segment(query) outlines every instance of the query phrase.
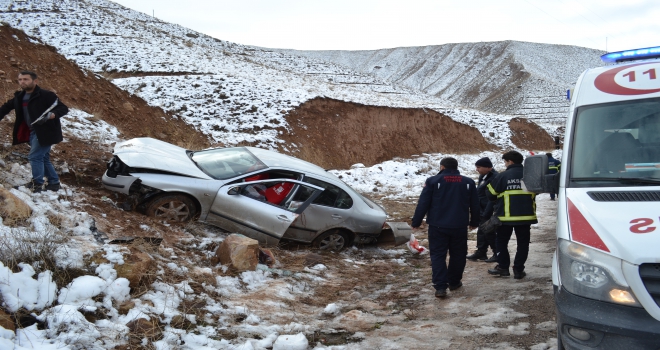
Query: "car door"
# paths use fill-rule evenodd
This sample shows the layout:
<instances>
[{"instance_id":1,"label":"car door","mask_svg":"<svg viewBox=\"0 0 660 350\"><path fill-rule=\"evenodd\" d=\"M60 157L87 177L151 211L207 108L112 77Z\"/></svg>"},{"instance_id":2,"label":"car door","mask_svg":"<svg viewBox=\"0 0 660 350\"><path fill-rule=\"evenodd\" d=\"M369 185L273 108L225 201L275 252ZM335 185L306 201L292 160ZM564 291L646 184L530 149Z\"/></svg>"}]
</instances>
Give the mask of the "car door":
<instances>
[{"instance_id":1,"label":"car door","mask_svg":"<svg viewBox=\"0 0 660 350\"><path fill-rule=\"evenodd\" d=\"M306 243L311 243L319 234L324 232L331 228L345 226L344 223L347 219L351 219L351 215L352 199L347 193L337 186L330 184L326 182L306 176L303 181L310 184L324 188L324 190L296 220L289 228L285 234L285 239ZM296 195L304 195L304 190L299 190Z\"/></svg>"},{"instance_id":2,"label":"car door","mask_svg":"<svg viewBox=\"0 0 660 350\"><path fill-rule=\"evenodd\" d=\"M212 205L206 221L230 232L237 232L257 240L262 244L269 246L277 245L287 229L308 206L313 201L317 198L324 189L318 186L292 179L271 179L229 184L221 187ZM301 186L305 188L310 195L305 198L297 198L293 200L291 196L281 195L283 190L293 193ZM282 199L279 203L273 201Z\"/></svg>"}]
</instances>

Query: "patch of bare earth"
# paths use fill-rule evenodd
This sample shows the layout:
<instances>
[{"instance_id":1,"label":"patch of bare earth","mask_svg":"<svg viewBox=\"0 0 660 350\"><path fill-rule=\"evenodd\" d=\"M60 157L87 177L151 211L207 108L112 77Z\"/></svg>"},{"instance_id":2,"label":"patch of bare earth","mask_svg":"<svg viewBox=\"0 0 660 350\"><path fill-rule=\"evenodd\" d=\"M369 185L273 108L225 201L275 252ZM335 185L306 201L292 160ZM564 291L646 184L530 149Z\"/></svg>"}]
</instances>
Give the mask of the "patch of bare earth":
<instances>
[{"instance_id":1,"label":"patch of bare earth","mask_svg":"<svg viewBox=\"0 0 660 350\"><path fill-rule=\"evenodd\" d=\"M427 153L476 153L487 150L491 150L495 147L488 143L476 128L459 123L444 115L434 111L425 109L398 108L371 106L325 98L315 98L301 105L286 116L292 132L282 136L286 143L297 145L295 156L315 163L325 168L347 168L356 163L362 163L368 166L397 157L409 157L414 154Z\"/></svg>"},{"instance_id":2,"label":"patch of bare earth","mask_svg":"<svg viewBox=\"0 0 660 350\"><path fill-rule=\"evenodd\" d=\"M550 151L555 149L554 139L544 130L536 124L524 118L514 118L509 122L509 126L512 132L511 140L518 148L539 151L537 150Z\"/></svg>"}]
</instances>

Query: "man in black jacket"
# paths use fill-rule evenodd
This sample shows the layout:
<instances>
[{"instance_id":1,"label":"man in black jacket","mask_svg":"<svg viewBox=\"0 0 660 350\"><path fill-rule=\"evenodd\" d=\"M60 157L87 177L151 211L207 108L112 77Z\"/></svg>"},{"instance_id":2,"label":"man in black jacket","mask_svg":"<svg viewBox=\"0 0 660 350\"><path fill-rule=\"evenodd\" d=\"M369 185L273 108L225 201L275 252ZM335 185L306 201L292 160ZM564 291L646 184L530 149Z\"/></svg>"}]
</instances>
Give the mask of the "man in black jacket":
<instances>
[{"instance_id":1,"label":"man in black jacket","mask_svg":"<svg viewBox=\"0 0 660 350\"><path fill-rule=\"evenodd\" d=\"M549 167L548 174L557 174L559 170L561 163L562 162L556 159L552 156L552 153L546 153L546 155L548 159L548 165ZM550 194L550 200L554 201L555 199L555 193L553 192L551 193Z\"/></svg>"},{"instance_id":2,"label":"man in black jacket","mask_svg":"<svg viewBox=\"0 0 660 350\"><path fill-rule=\"evenodd\" d=\"M455 290L462 286L462 277L466 263L467 247L467 232L468 225L473 229L477 227L479 222L479 202L474 181L468 177L462 176L458 170L458 161L453 158L443 158L441 162L441 170L438 175L428 178L420 196L416 210L412 220L413 229L418 229L424 217L427 216L429 246L432 265L432 281L436 290L435 297L443 297L447 295L446 289ZM450 254L449 266L447 268L446 259L447 250Z\"/></svg>"},{"instance_id":3,"label":"man in black jacket","mask_svg":"<svg viewBox=\"0 0 660 350\"><path fill-rule=\"evenodd\" d=\"M61 102L53 92L42 89L36 84L37 76L35 72L23 71L19 73L18 80L21 90L16 92L13 98L0 107L0 120L14 109L16 117L13 130L13 145L30 142L30 151L28 157L32 172L32 181L24 186L35 192L42 192L44 184L44 177L47 177L48 184L46 190L58 191L60 187L59 178L50 160L50 154L51 146L63 141L60 118L68 113L68 107Z\"/></svg>"},{"instance_id":4,"label":"man in black jacket","mask_svg":"<svg viewBox=\"0 0 660 350\"><path fill-rule=\"evenodd\" d=\"M480 212L480 224L488 220L493 215L493 202L489 200L486 194L488 186L499 172L493 169L493 165L491 161L487 156L478 160L475 164L479 177L477 187L477 193L479 198L481 211ZM481 227L477 232L477 249L474 254L467 256L466 258L473 261L480 260L487 262L497 262L496 249L496 234L493 232L486 234ZM488 258L487 253L489 246L493 252L492 258Z\"/></svg>"},{"instance_id":5,"label":"man in black jacket","mask_svg":"<svg viewBox=\"0 0 660 350\"><path fill-rule=\"evenodd\" d=\"M531 224L537 223L535 200L535 194L522 190L521 181L523 174L523 155L515 151L510 151L502 155L507 169L500 174L487 186L488 190L487 195L490 200L495 201L494 214L498 216L502 224L496 231L496 241L498 264L492 269L488 269L489 274L501 276L510 276L509 270L510 260L508 249L508 243L515 228L517 248L513 266L514 278L519 280L525 276L524 265L528 256Z\"/></svg>"}]
</instances>

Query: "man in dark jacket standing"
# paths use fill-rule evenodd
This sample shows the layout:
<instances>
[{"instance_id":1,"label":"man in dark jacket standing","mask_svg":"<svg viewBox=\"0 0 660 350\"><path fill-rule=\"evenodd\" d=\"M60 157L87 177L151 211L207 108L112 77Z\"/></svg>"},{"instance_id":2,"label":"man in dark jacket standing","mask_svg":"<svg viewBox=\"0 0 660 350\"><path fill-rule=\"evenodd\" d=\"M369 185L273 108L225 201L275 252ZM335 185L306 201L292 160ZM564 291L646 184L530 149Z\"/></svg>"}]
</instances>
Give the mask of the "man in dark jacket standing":
<instances>
[{"instance_id":1,"label":"man in dark jacket standing","mask_svg":"<svg viewBox=\"0 0 660 350\"><path fill-rule=\"evenodd\" d=\"M523 155L515 151L510 151L502 155L507 169L498 175L488 186L487 196L491 200L495 201L494 214L498 216L502 224L496 231L497 236L496 240L498 263L493 269L488 269L489 274L501 276L510 276L509 270L510 260L508 249L508 243L514 230L516 235L517 243L517 249L513 265L514 279L522 279L526 274L524 270L529 250L531 224L537 223L535 200L535 194L522 190L521 181L523 174Z\"/></svg>"},{"instance_id":2,"label":"man in dark jacket standing","mask_svg":"<svg viewBox=\"0 0 660 350\"><path fill-rule=\"evenodd\" d=\"M44 177L47 177L48 184L44 189L55 191L60 190L60 183L59 178L50 160L50 154L51 146L63 141L60 118L68 113L68 107L61 102L53 92L42 89L36 84L37 76L35 72L21 71L18 77L18 82L21 90L16 92L13 98L0 107L0 120L12 110L15 111L16 118L13 130L13 145L30 142L30 151L28 157L32 172L32 181L24 186L34 192L42 192L44 184Z\"/></svg>"},{"instance_id":3,"label":"man in dark jacket standing","mask_svg":"<svg viewBox=\"0 0 660 350\"><path fill-rule=\"evenodd\" d=\"M553 158L552 153L546 153L546 155L548 159L548 165L549 167L548 174L556 174L558 173L561 162L557 159ZM554 201L555 199L555 193L550 193L550 199Z\"/></svg>"},{"instance_id":4,"label":"man in dark jacket standing","mask_svg":"<svg viewBox=\"0 0 660 350\"><path fill-rule=\"evenodd\" d=\"M420 196L416 210L412 220L412 229L418 229L424 217L427 216L429 246L433 272L432 281L436 290L435 297L443 297L447 295L446 289L455 290L462 286L462 277L466 263L468 224L472 229L477 227L479 222L479 202L474 181L468 177L462 176L458 170L458 161L453 158L443 158L441 162L441 171L435 176L428 178ZM447 268L446 259L447 250L450 254L449 266Z\"/></svg>"},{"instance_id":5,"label":"man in dark jacket standing","mask_svg":"<svg viewBox=\"0 0 660 350\"><path fill-rule=\"evenodd\" d=\"M488 220L493 215L493 202L489 200L486 194L488 186L499 172L493 169L493 165L488 156L480 159L475 163L476 169L479 174L477 189L480 205L480 224ZM496 234L493 232L486 234L481 227L477 232L477 249L474 254L467 256L466 258L473 261L480 260L487 262L497 262L496 249ZM493 252L492 258L488 258L487 253L489 246Z\"/></svg>"}]
</instances>

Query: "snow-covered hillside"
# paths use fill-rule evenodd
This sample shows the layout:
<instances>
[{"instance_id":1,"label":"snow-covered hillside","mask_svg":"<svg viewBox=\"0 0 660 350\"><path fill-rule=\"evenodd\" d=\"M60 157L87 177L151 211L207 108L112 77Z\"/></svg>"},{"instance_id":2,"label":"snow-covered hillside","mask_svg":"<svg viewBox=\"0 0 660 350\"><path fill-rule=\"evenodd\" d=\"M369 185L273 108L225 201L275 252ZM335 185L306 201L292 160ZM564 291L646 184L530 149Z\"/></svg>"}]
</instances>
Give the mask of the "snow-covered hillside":
<instances>
[{"instance_id":1,"label":"snow-covered hillside","mask_svg":"<svg viewBox=\"0 0 660 350\"><path fill-rule=\"evenodd\" d=\"M535 118L542 117L563 117L568 105L564 91L573 87L579 74L587 68L603 65L599 58L604 52L580 47L511 41L496 42L462 43L420 47L408 47L363 51L307 51L281 50L288 53L339 64L365 74L371 74L388 82L400 85L459 104L482 110Z\"/></svg>"},{"instance_id":2,"label":"snow-covered hillside","mask_svg":"<svg viewBox=\"0 0 660 350\"><path fill-rule=\"evenodd\" d=\"M57 48L59 52L84 68L99 73L123 72L123 79L113 80L117 85L176 115L211 137L215 142L228 145L247 142L267 147L277 147L281 142L276 129L287 128L285 114L303 102L316 97L324 97L370 105L435 109L457 120L477 127L488 141L500 147L513 147L508 138L492 138L492 126L507 134L510 115L496 115L458 108L458 105L487 107L496 104L511 113L531 114L543 111L562 118L566 103L554 101L582 68L590 62L584 58L590 50L566 47L562 48L577 57L566 61L564 66L555 65L561 60L556 54L536 59L524 46L528 43L482 43L480 47L444 47L334 53L287 52L251 47L219 40L123 7L105 0L56 0L24 1L0 0L0 20L25 31L33 37ZM523 68L531 78L519 79L521 88L500 89L513 79L508 75L520 76ZM553 135L558 125L555 120L538 120ZM542 74L550 58L557 68ZM537 44L548 52L560 50ZM420 68L414 72L411 65Z\"/></svg>"}]
</instances>

